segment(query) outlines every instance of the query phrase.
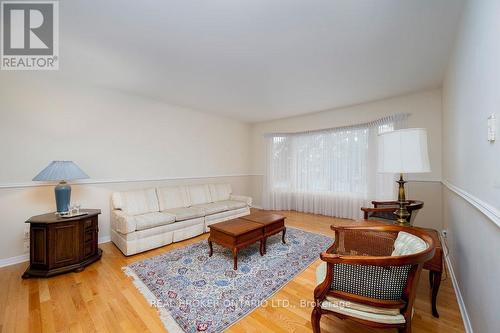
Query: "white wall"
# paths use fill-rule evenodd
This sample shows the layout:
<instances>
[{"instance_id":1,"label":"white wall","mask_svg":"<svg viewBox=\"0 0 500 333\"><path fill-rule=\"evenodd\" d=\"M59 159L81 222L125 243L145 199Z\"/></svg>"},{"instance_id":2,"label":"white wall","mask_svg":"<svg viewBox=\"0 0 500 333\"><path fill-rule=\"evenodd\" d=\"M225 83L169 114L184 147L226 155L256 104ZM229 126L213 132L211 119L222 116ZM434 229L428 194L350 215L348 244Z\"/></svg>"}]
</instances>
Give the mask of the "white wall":
<instances>
[{"instance_id":1,"label":"white wall","mask_svg":"<svg viewBox=\"0 0 500 333\"><path fill-rule=\"evenodd\" d=\"M248 172L248 161L247 150L249 139L249 125L222 117L218 117L168 105L125 93L63 82L30 80L3 80L1 86L0 133L0 154L2 161L0 168L0 184L27 182L52 160L61 159L75 160L93 179L159 178L169 176L194 176L234 173L239 174Z\"/></svg>"},{"instance_id":2,"label":"white wall","mask_svg":"<svg viewBox=\"0 0 500 333\"><path fill-rule=\"evenodd\" d=\"M253 173L263 175L265 168L265 145L264 134L276 132L295 132L336 127L368 122L386 116L399 113L410 113L411 115L408 120L408 127L422 127L427 128L429 137L429 150L432 172L427 174L411 175L410 179L416 180L407 185L409 198L422 199L425 203L425 207L417 216L416 225L432 227L442 229L441 186L441 120L442 102L440 88L357 105L301 116L254 124L252 128L252 151ZM262 176L254 177L253 194L256 204L260 204L260 200L262 188Z\"/></svg>"},{"instance_id":3,"label":"white wall","mask_svg":"<svg viewBox=\"0 0 500 333\"><path fill-rule=\"evenodd\" d=\"M500 271L500 142L491 143L487 141L487 117L494 112L500 118L500 2L496 0L476 0L467 2L461 28L458 35L454 52L450 62L443 88L443 179L453 191L447 189L443 190L444 212L444 222L448 232L448 244L450 252L450 259L474 332L495 332L500 326L500 319L498 315L500 288L498 281Z\"/></svg>"},{"instance_id":4,"label":"white wall","mask_svg":"<svg viewBox=\"0 0 500 333\"><path fill-rule=\"evenodd\" d=\"M0 227L0 259L21 255L25 252L23 245L24 222L29 216L54 210L53 186L23 187L32 184L31 179L51 161L59 159L73 160L92 178L91 182L105 180L138 180L139 182L92 184L73 186L72 201L81 203L83 207L100 208L103 212L100 221L100 237L109 237L109 194L116 190L174 183L179 181L160 181L145 182L140 180L186 177L193 179L178 180L186 183L204 181L230 181L238 193L248 194L250 185L245 175L249 172L249 160L250 126L242 122L172 106L149 99L99 87L93 87L51 80L45 74L41 80L36 72L29 75L22 73L0 81L0 181L0 209L2 216ZM217 177L232 174L236 177Z\"/></svg>"}]
</instances>

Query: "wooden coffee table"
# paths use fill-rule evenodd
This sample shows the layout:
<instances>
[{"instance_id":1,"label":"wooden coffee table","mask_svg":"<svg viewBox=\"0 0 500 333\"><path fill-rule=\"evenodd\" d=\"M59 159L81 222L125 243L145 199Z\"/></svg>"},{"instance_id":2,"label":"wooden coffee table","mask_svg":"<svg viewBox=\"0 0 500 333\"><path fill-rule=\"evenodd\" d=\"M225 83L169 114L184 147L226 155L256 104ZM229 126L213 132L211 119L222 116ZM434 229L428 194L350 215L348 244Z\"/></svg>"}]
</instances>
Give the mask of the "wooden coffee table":
<instances>
[{"instance_id":1,"label":"wooden coffee table","mask_svg":"<svg viewBox=\"0 0 500 333\"><path fill-rule=\"evenodd\" d=\"M239 250L252 244L260 240L260 246L259 250L262 257L264 249L263 243L264 239L263 226L262 224L239 218L209 225L210 230L210 234L208 241L210 249L209 256L213 255L212 241L231 250L232 251L234 266L234 270L237 270L237 256Z\"/></svg>"},{"instance_id":2,"label":"wooden coffee table","mask_svg":"<svg viewBox=\"0 0 500 333\"><path fill-rule=\"evenodd\" d=\"M285 239L286 229L284 221L285 221L285 217L277 214L261 213L255 213L242 217L243 219L257 223L261 224L263 227L263 253L265 254L267 249L266 248L267 238L275 234L282 232L282 241L285 245Z\"/></svg>"}]
</instances>

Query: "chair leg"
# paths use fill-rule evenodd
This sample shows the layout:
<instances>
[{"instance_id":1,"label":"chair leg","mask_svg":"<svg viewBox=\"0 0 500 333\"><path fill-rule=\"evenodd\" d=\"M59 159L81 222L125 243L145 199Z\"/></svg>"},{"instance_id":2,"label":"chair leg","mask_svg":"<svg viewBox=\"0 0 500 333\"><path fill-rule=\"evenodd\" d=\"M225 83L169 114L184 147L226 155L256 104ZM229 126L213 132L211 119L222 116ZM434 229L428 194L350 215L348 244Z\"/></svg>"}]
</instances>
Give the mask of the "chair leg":
<instances>
[{"instance_id":1,"label":"chair leg","mask_svg":"<svg viewBox=\"0 0 500 333\"><path fill-rule=\"evenodd\" d=\"M411 325L411 321L410 321L408 322L407 322L406 326L403 328L398 329L398 332L401 333L410 333L412 332Z\"/></svg>"},{"instance_id":2,"label":"chair leg","mask_svg":"<svg viewBox=\"0 0 500 333\"><path fill-rule=\"evenodd\" d=\"M311 315L311 321L313 332L314 333L320 333L320 327L321 311L318 307L314 307L314 308Z\"/></svg>"}]
</instances>

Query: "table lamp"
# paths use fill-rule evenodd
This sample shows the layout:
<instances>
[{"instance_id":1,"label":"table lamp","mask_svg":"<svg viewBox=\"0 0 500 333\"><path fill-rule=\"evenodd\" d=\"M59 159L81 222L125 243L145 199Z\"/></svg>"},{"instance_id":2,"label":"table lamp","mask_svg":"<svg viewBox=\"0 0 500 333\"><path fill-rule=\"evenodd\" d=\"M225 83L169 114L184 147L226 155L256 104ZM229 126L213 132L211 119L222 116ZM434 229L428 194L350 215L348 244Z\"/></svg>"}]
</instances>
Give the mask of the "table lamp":
<instances>
[{"instance_id":1,"label":"table lamp","mask_svg":"<svg viewBox=\"0 0 500 333\"><path fill-rule=\"evenodd\" d=\"M84 172L72 161L53 161L35 177L34 176L33 181L59 181L59 184L55 188L55 195L57 211L59 213L67 213L70 202L71 192L71 186L66 181L70 180L85 179L90 177Z\"/></svg>"},{"instance_id":2,"label":"table lamp","mask_svg":"<svg viewBox=\"0 0 500 333\"><path fill-rule=\"evenodd\" d=\"M385 173L400 174L400 178L397 182L399 185L398 199L399 207L394 213L398 217L397 222L404 225L409 225L408 218L410 215L406 207L407 205L404 185L406 182L403 178L403 174L408 173L423 173L430 172L430 167L427 144L427 131L423 128L410 128L383 133L378 136L378 173Z\"/></svg>"}]
</instances>

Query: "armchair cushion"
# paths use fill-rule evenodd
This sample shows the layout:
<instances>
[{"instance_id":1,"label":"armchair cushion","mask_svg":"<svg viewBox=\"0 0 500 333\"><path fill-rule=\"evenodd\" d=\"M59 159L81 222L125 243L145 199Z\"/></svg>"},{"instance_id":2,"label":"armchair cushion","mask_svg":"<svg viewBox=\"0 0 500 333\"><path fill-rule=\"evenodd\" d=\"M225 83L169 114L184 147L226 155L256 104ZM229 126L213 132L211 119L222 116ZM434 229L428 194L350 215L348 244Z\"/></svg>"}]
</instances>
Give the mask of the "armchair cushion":
<instances>
[{"instance_id":1,"label":"armchair cushion","mask_svg":"<svg viewBox=\"0 0 500 333\"><path fill-rule=\"evenodd\" d=\"M327 297L326 300L321 303L321 308L327 310L349 316L369 321L387 324L404 324L406 321L403 315L399 313L399 309L384 309L361 304L353 302L337 303L334 298ZM383 313L373 312L374 311L380 311L384 312L387 311L387 313ZM357 306L361 306L364 310L360 310ZM349 304L349 307L344 305ZM394 310L398 312L396 314Z\"/></svg>"},{"instance_id":2,"label":"armchair cushion","mask_svg":"<svg viewBox=\"0 0 500 333\"><path fill-rule=\"evenodd\" d=\"M426 250L428 246L426 242L420 238L416 236L403 231L400 231L394 243L394 250L391 255L396 256L408 255L418 253Z\"/></svg>"},{"instance_id":3,"label":"armchair cushion","mask_svg":"<svg viewBox=\"0 0 500 333\"><path fill-rule=\"evenodd\" d=\"M400 309L396 308L385 308L373 306L368 305L356 302L343 300L343 299L330 296L326 296L326 301L330 303L326 306L343 307L373 314L380 314L394 316L401 315Z\"/></svg>"}]
</instances>

